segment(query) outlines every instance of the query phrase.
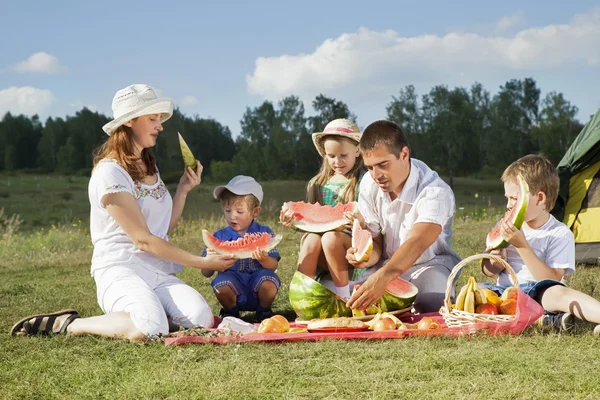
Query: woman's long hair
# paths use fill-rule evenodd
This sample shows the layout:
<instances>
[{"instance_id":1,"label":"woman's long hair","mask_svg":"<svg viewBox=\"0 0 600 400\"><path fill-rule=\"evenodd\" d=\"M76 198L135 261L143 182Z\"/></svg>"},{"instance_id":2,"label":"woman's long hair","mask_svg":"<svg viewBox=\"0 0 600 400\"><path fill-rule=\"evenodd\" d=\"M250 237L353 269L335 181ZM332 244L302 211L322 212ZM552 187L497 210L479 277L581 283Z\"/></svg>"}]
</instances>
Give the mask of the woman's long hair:
<instances>
[{"instance_id":1,"label":"woman's long hair","mask_svg":"<svg viewBox=\"0 0 600 400\"><path fill-rule=\"evenodd\" d=\"M131 128L123 125L115 130L104 143L95 150L93 154L93 164L94 168L103 158L114 158L128 173L134 181L141 181L146 176L150 176L157 173L156 160L151 150L148 148L143 149L140 157L135 156L135 144L133 138L133 132ZM146 172L138 165L140 160L143 162Z\"/></svg>"},{"instance_id":2,"label":"woman's long hair","mask_svg":"<svg viewBox=\"0 0 600 400\"><path fill-rule=\"evenodd\" d=\"M311 181L315 182L307 184L307 191L306 200L310 203L322 203L322 188L335 173L333 169L329 164L325 155L319 172ZM356 191L356 187L359 181L364 165L362 157L359 153L354 165L347 175L349 181L339 202L346 203L355 201ZM356 141L335 135L329 135L322 138L323 141L328 140L342 141L344 140L356 145Z\"/></svg>"}]
</instances>

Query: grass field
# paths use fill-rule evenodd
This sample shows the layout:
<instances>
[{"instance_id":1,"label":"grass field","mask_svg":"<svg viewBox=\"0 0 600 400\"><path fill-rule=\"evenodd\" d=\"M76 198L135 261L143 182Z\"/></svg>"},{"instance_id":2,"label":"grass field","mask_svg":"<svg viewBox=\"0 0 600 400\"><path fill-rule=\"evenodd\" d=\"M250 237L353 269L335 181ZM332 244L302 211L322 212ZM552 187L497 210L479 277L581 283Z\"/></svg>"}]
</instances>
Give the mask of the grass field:
<instances>
[{"instance_id":1,"label":"grass field","mask_svg":"<svg viewBox=\"0 0 600 400\"><path fill-rule=\"evenodd\" d=\"M301 343L290 344L200 345L167 348L161 343L138 345L90 337L11 338L6 334L13 323L24 315L69 307L77 308L84 317L100 314L89 269L92 248L87 225L88 213L86 178L15 176L0 176L0 208L4 207L4 216L0 217L0 331L0 399L51 399L64 398L87 399L225 399L238 398L261 399L371 399L396 398L525 399L600 398L600 340L592 335L590 325L582 324L574 333L560 334L530 328L518 337L412 338L402 340ZM453 247L464 257L481 252L485 235L502 211L502 188L498 182L458 180L455 189L458 209L454 227ZM270 182L265 184L265 212L260 220L284 235L280 250L283 257L278 271L283 283L274 306L276 312L293 317L287 298L288 285L294 272L300 238L276 223L275 217L282 201L302 199L304 186L298 182ZM222 225L218 203L211 200L212 185L204 184L189 197L184 219L172 237L173 242L195 253L201 249L201 228L213 230ZM600 275L597 268L579 267L577 273L567 280L571 286L599 298ZM207 280L197 270L187 269L180 276L206 296L216 314L219 308ZM23 223L7 220L14 213L18 213ZM474 264L469 271L481 278Z\"/></svg>"}]
</instances>

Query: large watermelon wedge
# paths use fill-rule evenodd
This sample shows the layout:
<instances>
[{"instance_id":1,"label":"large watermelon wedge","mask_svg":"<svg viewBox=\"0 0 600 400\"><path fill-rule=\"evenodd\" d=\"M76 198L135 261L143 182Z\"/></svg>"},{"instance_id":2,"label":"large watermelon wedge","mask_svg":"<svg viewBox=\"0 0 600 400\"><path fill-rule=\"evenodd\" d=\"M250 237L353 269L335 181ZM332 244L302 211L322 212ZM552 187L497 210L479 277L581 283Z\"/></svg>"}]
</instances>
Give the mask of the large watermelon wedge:
<instances>
[{"instance_id":1,"label":"large watermelon wedge","mask_svg":"<svg viewBox=\"0 0 600 400\"><path fill-rule=\"evenodd\" d=\"M352 247L356 249L355 258L359 262L365 262L369 260L372 250L373 246L373 242L371 232L365 229L362 229L360 223L358 219L355 219L353 224L352 235Z\"/></svg>"},{"instance_id":2,"label":"large watermelon wedge","mask_svg":"<svg viewBox=\"0 0 600 400\"><path fill-rule=\"evenodd\" d=\"M379 306L383 312L390 312L404 309L412 305L418 293L418 290L416 286L409 282L400 278L396 278L386 285L386 291L378 303Z\"/></svg>"},{"instance_id":3,"label":"large watermelon wedge","mask_svg":"<svg viewBox=\"0 0 600 400\"><path fill-rule=\"evenodd\" d=\"M189 167L191 168L195 171L197 167L197 163L195 158L193 154L180 133L178 132L180 147L185 167Z\"/></svg>"},{"instance_id":4,"label":"large watermelon wedge","mask_svg":"<svg viewBox=\"0 0 600 400\"><path fill-rule=\"evenodd\" d=\"M528 205L529 195L529 189L528 185L521 175L517 175L517 179L520 190L519 191L516 203L511 209L506 211L502 221L510 221L518 229L520 229L524 221ZM509 243L503 240L501 234L501 224L499 222L486 237L486 247L488 250L497 249L508 247Z\"/></svg>"},{"instance_id":5,"label":"large watermelon wedge","mask_svg":"<svg viewBox=\"0 0 600 400\"><path fill-rule=\"evenodd\" d=\"M215 237L206 230L202 230L203 243L210 249L219 254L233 254L234 257L240 259L251 258L252 252L259 249L267 252L276 247L278 243L282 240L282 235L273 236L266 232L260 233L247 233L242 237L234 241L221 241Z\"/></svg>"},{"instance_id":6,"label":"large watermelon wedge","mask_svg":"<svg viewBox=\"0 0 600 400\"><path fill-rule=\"evenodd\" d=\"M306 232L321 233L340 229L345 225L349 223L348 219L343 215L346 213L355 213L358 209L358 202L352 202L345 204L340 203L333 207L316 203L313 204L304 202L285 202L282 209L292 211L295 219L293 223L296 228Z\"/></svg>"},{"instance_id":7,"label":"large watermelon wedge","mask_svg":"<svg viewBox=\"0 0 600 400\"><path fill-rule=\"evenodd\" d=\"M321 284L296 270L290 284L289 291L289 299L292 307L298 316L303 320L319 319L337 317L348 317L352 316L352 312L340 298L333 292Z\"/></svg>"}]
</instances>

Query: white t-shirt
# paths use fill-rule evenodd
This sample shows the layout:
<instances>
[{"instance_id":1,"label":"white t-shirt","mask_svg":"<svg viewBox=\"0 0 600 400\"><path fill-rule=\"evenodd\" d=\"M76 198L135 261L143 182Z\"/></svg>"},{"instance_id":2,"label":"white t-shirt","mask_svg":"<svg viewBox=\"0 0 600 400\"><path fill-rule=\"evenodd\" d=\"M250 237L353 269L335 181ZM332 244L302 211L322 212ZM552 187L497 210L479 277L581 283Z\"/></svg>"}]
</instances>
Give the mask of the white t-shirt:
<instances>
[{"instance_id":1,"label":"white t-shirt","mask_svg":"<svg viewBox=\"0 0 600 400\"><path fill-rule=\"evenodd\" d=\"M426 264L439 264L444 265L451 269L461 258L451 249L451 229L455 207L454 195L450 187L432 170L424 163L416 159L411 159L411 170L400 195L392 201L389 194L382 191L373 179L370 174L366 174L360 185L359 204L359 211L365 219L367 228L374 237L383 234L383 253L380 265L384 264L407 239L414 224L419 223L432 223L439 224L443 230L436 240L417 260L415 265Z\"/></svg>"},{"instance_id":2,"label":"white t-shirt","mask_svg":"<svg viewBox=\"0 0 600 400\"><path fill-rule=\"evenodd\" d=\"M575 271L575 247L574 236L570 229L564 224L556 219L554 216L550 215L549 219L544 225L537 229L531 229L524 225L521 228L529 244L538 258L551 268L565 269L565 275L569 275ZM507 261L515 272L519 284L538 281L532 275L528 268L523 262L514 246L507 247ZM504 271L498 276L498 285L505 286L512 286L513 284L508 273Z\"/></svg>"},{"instance_id":3,"label":"white t-shirt","mask_svg":"<svg viewBox=\"0 0 600 400\"><path fill-rule=\"evenodd\" d=\"M128 173L113 159L104 159L94 168L88 187L88 193L91 206L90 217L90 225L91 237L94 248L92 260L91 271L118 265L122 266L130 264L142 265L150 269L170 274L180 271L183 266L160 259L135 247L134 243L102 205L101 200L104 195L111 193L126 192L133 195L143 214L150 232L166 241L172 210L172 199L165 185L157 173L157 182L153 185L147 185L140 182L134 182Z\"/></svg>"}]
</instances>

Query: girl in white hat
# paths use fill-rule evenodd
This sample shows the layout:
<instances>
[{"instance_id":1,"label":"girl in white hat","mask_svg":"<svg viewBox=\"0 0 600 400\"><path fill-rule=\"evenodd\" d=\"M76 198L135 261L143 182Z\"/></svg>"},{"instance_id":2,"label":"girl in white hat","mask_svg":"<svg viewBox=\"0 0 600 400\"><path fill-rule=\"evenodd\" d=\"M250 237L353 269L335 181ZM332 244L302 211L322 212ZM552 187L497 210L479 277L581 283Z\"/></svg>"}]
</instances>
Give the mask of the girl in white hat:
<instances>
[{"instance_id":1,"label":"girl in white hat","mask_svg":"<svg viewBox=\"0 0 600 400\"><path fill-rule=\"evenodd\" d=\"M182 265L219 271L224 271L235 263L235 258L214 255L202 257L187 252L168 242L168 233L174 229L182 213L187 194L201 182L202 165L197 162L197 172L187 166L173 199L160 177L151 148L163 130L162 123L170 118L173 112L172 100L158 97L153 89L146 85L131 85L117 92L112 105L114 120L102 127L110 137L95 153L93 170L88 190L91 207L90 230L94 246L91 271L96 283L98 302L105 315L82 319L75 310L69 309L47 314L40 314L21 319L10 331L14 334L34 334L67 333L78 335L90 334L108 337L118 337L138 341L168 333L170 325L213 327L213 317L211 308L199 293L176 277L175 273L182 269Z\"/></svg>"},{"instance_id":2,"label":"girl in white hat","mask_svg":"<svg viewBox=\"0 0 600 400\"><path fill-rule=\"evenodd\" d=\"M307 202L333 206L339 203L346 203L358 200L359 185L361 179L365 172L361 156L358 149L361 133L355 123L346 119L337 119L328 123L323 132L312 133L313 142L319 153L323 158L322 166L318 174L310 180L307 186ZM345 257L346 252L351 246L351 233L347 230L342 232L333 231L322 234L310 233L305 234L302 239L298 263L298 270L313 279L317 273L317 267L328 268L335 287L336 294L347 300L350 296L348 270L348 263ZM293 214L283 209L280 215L280 220L285 226L292 227Z\"/></svg>"}]
</instances>

